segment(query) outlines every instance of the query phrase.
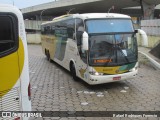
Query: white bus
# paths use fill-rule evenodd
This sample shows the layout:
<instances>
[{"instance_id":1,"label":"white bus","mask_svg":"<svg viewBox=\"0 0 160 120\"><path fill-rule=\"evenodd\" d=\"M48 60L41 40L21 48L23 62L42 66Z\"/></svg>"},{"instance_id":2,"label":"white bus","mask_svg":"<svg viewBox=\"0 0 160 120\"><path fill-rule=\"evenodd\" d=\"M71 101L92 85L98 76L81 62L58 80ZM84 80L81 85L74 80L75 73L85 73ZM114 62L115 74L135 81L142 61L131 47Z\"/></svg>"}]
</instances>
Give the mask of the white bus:
<instances>
[{"instance_id":1,"label":"white bus","mask_svg":"<svg viewBox=\"0 0 160 120\"><path fill-rule=\"evenodd\" d=\"M137 40L136 35L137 31L134 28L132 22L131 17L126 15L110 13L90 13L88 14L74 14L61 16L56 18L49 22L43 23L41 27L41 33L42 49L47 58L56 62L71 72L73 79L77 80L77 77L80 78L89 84L93 85L94 84L99 84L118 81L131 79L135 77L137 73L138 59Z\"/></svg>"},{"instance_id":2,"label":"white bus","mask_svg":"<svg viewBox=\"0 0 160 120\"><path fill-rule=\"evenodd\" d=\"M0 4L0 110L1 112L6 111L31 111L30 88L29 78L28 63L28 57L27 48L26 37L23 18L21 12L15 7L10 5ZM24 119L22 118L15 118L16 120L20 119Z\"/></svg>"}]
</instances>

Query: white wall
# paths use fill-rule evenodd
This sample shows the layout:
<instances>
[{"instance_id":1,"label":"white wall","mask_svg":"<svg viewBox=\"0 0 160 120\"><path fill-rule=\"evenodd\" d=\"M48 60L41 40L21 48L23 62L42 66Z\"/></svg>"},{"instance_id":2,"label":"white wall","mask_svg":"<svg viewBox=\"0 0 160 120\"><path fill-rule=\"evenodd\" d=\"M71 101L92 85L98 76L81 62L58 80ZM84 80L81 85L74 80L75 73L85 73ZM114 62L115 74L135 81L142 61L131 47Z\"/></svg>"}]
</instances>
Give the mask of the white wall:
<instances>
[{"instance_id":1,"label":"white wall","mask_svg":"<svg viewBox=\"0 0 160 120\"><path fill-rule=\"evenodd\" d=\"M148 46L146 47L153 48L158 44L160 43L160 19L155 19L153 20L142 20L141 23L141 29L145 31L148 37ZM139 45L142 45L142 41L139 41Z\"/></svg>"},{"instance_id":2,"label":"white wall","mask_svg":"<svg viewBox=\"0 0 160 120\"><path fill-rule=\"evenodd\" d=\"M44 21L32 20L24 20L25 25L25 29L37 30L41 30L41 24L46 22L48 21Z\"/></svg>"},{"instance_id":3,"label":"white wall","mask_svg":"<svg viewBox=\"0 0 160 120\"><path fill-rule=\"evenodd\" d=\"M156 19L152 20L142 20L141 23L141 29L145 31L147 34L147 35L152 36L160 36L160 19Z\"/></svg>"},{"instance_id":4,"label":"white wall","mask_svg":"<svg viewBox=\"0 0 160 120\"><path fill-rule=\"evenodd\" d=\"M33 33L35 34L31 33L28 33L26 34L27 38L27 43L32 43L37 44L41 43L41 37L40 33Z\"/></svg>"}]
</instances>

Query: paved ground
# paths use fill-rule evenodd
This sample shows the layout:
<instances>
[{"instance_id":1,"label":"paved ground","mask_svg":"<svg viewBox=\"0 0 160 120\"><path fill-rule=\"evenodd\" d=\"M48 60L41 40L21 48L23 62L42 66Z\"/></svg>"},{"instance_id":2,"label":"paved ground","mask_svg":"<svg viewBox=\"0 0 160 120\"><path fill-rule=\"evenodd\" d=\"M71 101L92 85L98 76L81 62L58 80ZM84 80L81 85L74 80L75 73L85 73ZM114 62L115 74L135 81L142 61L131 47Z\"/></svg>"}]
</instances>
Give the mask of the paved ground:
<instances>
[{"instance_id":1,"label":"paved ground","mask_svg":"<svg viewBox=\"0 0 160 120\"><path fill-rule=\"evenodd\" d=\"M160 111L160 71L156 70L142 60L139 70L138 76L134 79L121 82L110 83L101 85L91 86L82 81L77 82L72 79L70 74L64 69L53 62L53 63L48 62L46 58L42 53L41 46L39 45L29 45L29 55L30 77L32 89L32 98L31 96L33 110L40 111L125 111ZM113 119L117 120L121 119L121 118L89 117L88 118L82 117L77 117L63 118L57 117L55 118L45 118L45 120L50 120L54 119L61 120L87 120L102 120ZM156 120L159 118L148 118L150 120ZM129 120L132 118L125 118L125 120ZM41 120L41 118L37 118L37 120ZM142 118L138 118L136 119L141 120Z\"/></svg>"},{"instance_id":2,"label":"paved ground","mask_svg":"<svg viewBox=\"0 0 160 120\"><path fill-rule=\"evenodd\" d=\"M141 47L139 47L138 50L146 54L156 61L160 64L160 59L151 54L149 51L151 51L151 48ZM158 50L157 52L159 52Z\"/></svg>"}]
</instances>

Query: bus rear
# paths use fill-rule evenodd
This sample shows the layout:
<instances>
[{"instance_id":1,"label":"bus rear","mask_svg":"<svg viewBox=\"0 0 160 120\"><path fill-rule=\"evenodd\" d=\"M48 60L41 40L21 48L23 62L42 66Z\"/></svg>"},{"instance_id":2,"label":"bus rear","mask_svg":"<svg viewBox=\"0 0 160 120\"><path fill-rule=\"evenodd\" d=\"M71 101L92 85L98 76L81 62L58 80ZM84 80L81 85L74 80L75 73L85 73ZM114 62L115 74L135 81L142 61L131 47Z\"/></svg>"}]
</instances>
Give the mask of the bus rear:
<instances>
[{"instance_id":1,"label":"bus rear","mask_svg":"<svg viewBox=\"0 0 160 120\"><path fill-rule=\"evenodd\" d=\"M21 13L17 8L13 6L0 4L0 111L31 111L30 90L29 78L28 65L28 58L27 47L25 31L23 18ZM14 118L17 119L21 119L19 118ZM26 119L28 118L24 118L22 119Z\"/></svg>"}]
</instances>

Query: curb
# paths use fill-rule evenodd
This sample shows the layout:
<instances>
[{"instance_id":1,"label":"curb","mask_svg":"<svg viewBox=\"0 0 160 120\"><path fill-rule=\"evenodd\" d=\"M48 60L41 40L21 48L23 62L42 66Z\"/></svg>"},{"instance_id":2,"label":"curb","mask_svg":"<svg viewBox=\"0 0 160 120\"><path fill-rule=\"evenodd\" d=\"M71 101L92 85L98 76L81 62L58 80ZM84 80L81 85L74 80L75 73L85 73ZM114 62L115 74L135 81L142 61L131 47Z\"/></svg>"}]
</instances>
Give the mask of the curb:
<instances>
[{"instance_id":1,"label":"curb","mask_svg":"<svg viewBox=\"0 0 160 120\"><path fill-rule=\"evenodd\" d=\"M146 54L140 51L137 51L140 53L146 56L151 63L155 69L159 69L160 71L160 63L159 63L152 58L150 57Z\"/></svg>"}]
</instances>

